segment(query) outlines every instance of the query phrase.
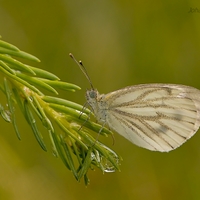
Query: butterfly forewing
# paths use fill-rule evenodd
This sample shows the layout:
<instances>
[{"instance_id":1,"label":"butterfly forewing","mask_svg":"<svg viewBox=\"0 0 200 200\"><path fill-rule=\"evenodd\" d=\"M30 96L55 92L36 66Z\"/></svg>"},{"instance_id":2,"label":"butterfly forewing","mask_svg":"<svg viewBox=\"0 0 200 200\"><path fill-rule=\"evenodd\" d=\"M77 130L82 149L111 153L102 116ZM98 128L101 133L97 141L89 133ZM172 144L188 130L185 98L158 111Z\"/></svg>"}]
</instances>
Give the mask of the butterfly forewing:
<instances>
[{"instance_id":1,"label":"butterfly forewing","mask_svg":"<svg viewBox=\"0 0 200 200\"><path fill-rule=\"evenodd\" d=\"M188 86L168 84L145 84L143 85L138 85L129 87L109 93L106 95L102 95L100 99L97 100L99 110L95 115L103 115L100 113L105 113L106 118L104 120L112 130L113 129L136 145L152 150L159 151L169 151L178 147L193 135L198 129L200 125L200 91L194 88ZM106 109L105 106L105 101L106 103Z\"/></svg>"}]
</instances>

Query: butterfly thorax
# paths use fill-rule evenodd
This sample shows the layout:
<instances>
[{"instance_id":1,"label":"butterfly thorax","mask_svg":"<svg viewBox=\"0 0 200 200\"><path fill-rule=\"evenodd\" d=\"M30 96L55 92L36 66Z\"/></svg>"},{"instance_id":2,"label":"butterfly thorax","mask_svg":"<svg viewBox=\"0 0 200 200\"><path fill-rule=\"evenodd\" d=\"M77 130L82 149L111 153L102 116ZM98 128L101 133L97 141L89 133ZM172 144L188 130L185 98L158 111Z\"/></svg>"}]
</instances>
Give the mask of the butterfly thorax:
<instances>
[{"instance_id":1,"label":"butterfly thorax","mask_svg":"<svg viewBox=\"0 0 200 200\"><path fill-rule=\"evenodd\" d=\"M100 95L98 91L93 89L89 90L87 90L86 95L86 99L88 104L89 104L93 111L96 117L98 122L103 123L104 123L108 120L106 120L108 107L107 103L104 101L105 95Z\"/></svg>"}]
</instances>

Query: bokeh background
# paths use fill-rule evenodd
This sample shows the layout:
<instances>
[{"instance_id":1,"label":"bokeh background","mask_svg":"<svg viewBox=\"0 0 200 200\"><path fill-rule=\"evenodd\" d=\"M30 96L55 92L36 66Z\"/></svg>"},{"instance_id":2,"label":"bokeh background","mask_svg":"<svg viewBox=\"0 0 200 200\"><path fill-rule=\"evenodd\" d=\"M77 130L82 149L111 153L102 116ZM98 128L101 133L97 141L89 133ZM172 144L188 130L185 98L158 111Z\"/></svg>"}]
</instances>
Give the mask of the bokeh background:
<instances>
[{"instance_id":1,"label":"bokeh background","mask_svg":"<svg viewBox=\"0 0 200 200\"><path fill-rule=\"evenodd\" d=\"M18 0L0 0L0 34L4 40L13 44L21 49L38 57L42 63L28 63L54 73L65 81L74 83L81 86L82 90L75 93L60 92L60 96L81 104L85 103L84 93L89 86L88 82L75 64L68 56L70 52L83 61L91 77L93 83L100 93L106 93L130 85L145 83L170 83L190 85L200 89L200 2L195 0L177 1L171 0L167 1L161 0L146 1L110 0L93 1L89 0L82 1L72 0L36 0L32 1ZM47 153L42 151L23 117L19 114L18 122L23 141L18 141L12 126L0 118L0 199L9 200L40 200L45 199L52 200L63 199L72 200L85 199L92 200L129 199L142 200L151 199L155 200L200 199L200 131L182 147L169 153L152 152L135 146L115 133L115 144L112 146L112 139L108 137L108 144L123 157L121 172L103 174L98 169L89 173L91 184L86 188L82 180L79 184L59 159L53 157L50 148ZM43 135L47 141L49 136L44 130ZM4 101L4 95L0 94L1 101Z\"/></svg>"}]
</instances>

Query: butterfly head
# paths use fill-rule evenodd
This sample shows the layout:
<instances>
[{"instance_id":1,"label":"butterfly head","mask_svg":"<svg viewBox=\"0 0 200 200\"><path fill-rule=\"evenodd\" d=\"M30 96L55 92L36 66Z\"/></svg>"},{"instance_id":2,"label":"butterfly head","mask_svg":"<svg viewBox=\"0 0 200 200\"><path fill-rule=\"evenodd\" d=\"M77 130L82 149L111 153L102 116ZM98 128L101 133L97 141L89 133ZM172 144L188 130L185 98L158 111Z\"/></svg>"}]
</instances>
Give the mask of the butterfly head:
<instances>
[{"instance_id":1,"label":"butterfly head","mask_svg":"<svg viewBox=\"0 0 200 200\"><path fill-rule=\"evenodd\" d=\"M95 89L90 89L92 90L87 90L86 93L86 98L87 102L93 109L93 111L96 106L97 102L97 101L99 94L97 90Z\"/></svg>"},{"instance_id":2,"label":"butterfly head","mask_svg":"<svg viewBox=\"0 0 200 200\"><path fill-rule=\"evenodd\" d=\"M90 106L91 107L96 118L99 123L105 124L107 121L107 106L108 106L106 101L104 101L104 95L99 94L99 92L95 89L90 89L92 90L87 90L86 95L87 102Z\"/></svg>"},{"instance_id":3,"label":"butterfly head","mask_svg":"<svg viewBox=\"0 0 200 200\"><path fill-rule=\"evenodd\" d=\"M86 95L87 100L90 99L97 99L97 97L98 91L95 89L90 89L92 90L87 90Z\"/></svg>"}]
</instances>

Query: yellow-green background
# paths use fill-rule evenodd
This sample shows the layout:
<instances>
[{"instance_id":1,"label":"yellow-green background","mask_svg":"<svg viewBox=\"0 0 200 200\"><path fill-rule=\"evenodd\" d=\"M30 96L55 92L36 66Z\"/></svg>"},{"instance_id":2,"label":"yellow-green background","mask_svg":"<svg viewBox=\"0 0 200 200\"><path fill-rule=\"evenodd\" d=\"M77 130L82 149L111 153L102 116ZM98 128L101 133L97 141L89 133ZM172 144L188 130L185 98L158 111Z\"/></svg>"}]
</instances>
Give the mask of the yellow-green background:
<instances>
[{"instance_id":1,"label":"yellow-green background","mask_svg":"<svg viewBox=\"0 0 200 200\"><path fill-rule=\"evenodd\" d=\"M151 1L105 0L79 0L36 0L32 1L24 0L0 0L0 35L7 41L15 45L21 49L38 57L43 62L39 63L27 62L30 64L52 72L59 76L62 80L74 83L81 86L82 90L75 93L60 92L61 97L69 99L81 104L85 102L84 94L89 85L82 73L68 55L71 52L84 63L91 77L93 83L102 94L130 85L153 82L172 83L189 85L200 88L200 5L199 1L155 0ZM164 153L152 152L135 146L115 133L115 144L112 146L112 138L108 138L107 144L123 157L121 172L103 174L98 169L89 173L91 184L86 188L82 182L78 183L62 163L60 159L54 158L49 147L48 153L42 151L23 117L18 112L18 121L23 141L18 141L11 125L0 118L0 200L41 200L45 199L52 200L76 200L80 199L97 200L124 199L129 200L176 200L200 199L200 132L180 148L170 153ZM48 141L48 134L43 129L44 141ZM188 13L190 8L197 9L192 13ZM0 94L1 101L4 101L4 95Z\"/></svg>"}]
</instances>

